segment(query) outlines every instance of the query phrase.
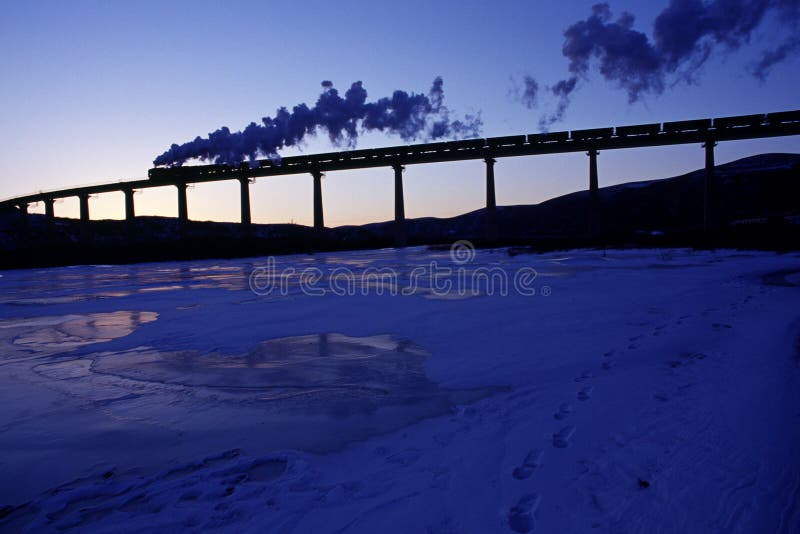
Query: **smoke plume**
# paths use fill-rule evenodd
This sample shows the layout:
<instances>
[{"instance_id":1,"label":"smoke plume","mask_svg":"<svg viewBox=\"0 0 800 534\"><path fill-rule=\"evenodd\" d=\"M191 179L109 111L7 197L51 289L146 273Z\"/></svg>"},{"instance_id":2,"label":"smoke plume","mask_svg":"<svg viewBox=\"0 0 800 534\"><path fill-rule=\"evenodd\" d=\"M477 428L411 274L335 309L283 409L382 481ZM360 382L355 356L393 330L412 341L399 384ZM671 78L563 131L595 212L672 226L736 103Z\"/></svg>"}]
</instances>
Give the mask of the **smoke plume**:
<instances>
[{"instance_id":1,"label":"smoke plume","mask_svg":"<svg viewBox=\"0 0 800 534\"><path fill-rule=\"evenodd\" d=\"M511 80L512 86L509 91L509 95L512 99L521 103L530 110L537 106L537 102L540 89L539 84L536 79L529 75L524 75L521 87L512 76Z\"/></svg>"},{"instance_id":2,"label":"smoke plume","mask_svg":"<svg viewBox=\"0 0 800 534\"><path fill-rule=\"evenodd\" d=\"M229 128L223 127L209 134L207 138L197 137L192 141L180 145L175 144L153 161L155 166L180 166L188 160L195 159L217 163L234 164L247 160L253 161L261 157L279 160L278 150L300 144L306 136L312 136L321 131L326 133L335 146L355 146L360 132L379 131L398 136L405 141L476 137L480 134L482 123L480 116L467 115L462 119L452 119L450 111L443 103L444 95L442 78L436 77L427 95L395 90L391 97L384 97L372 102L367 102L367 92L361 81L354 82L342 97L330 81L322 81L322 92L312 108L303 103L294 107L291 112L284 107L279 108L274 117L264 117L260 123L252 122L242 131L231 132Z\"/></svg>"},{"instance_id":3,"label":"smoke plume","mask_svg":"<svg viewBox=\"0 0 800 534\"><path fill-rule=\"evenodd\" d=\"M578 80L577 77L572 77L565 80L561 80L549 88L551 92L557 99L557 103L554 112L542 116L539 121L539 127L541 131L548 131L551 125L562 120L564 114L570 103L571 94L575 89Z\"/></svg>"},{"instance_id":4,"label":"smoke plume","mask_svg":"<svg viewBox=\"0 0 800 534\"><path fill-rule=\"evenodd\" d=\"M800 38L796 37L800 15L800 0L670 0L668 6L657 15L653 26L652 37L634 28L634 15L624 12L614 19L608 3L595 4L588 17L569 26L564 32L563 55L568 61L569 77L551 87L551 91L558 99L555 112L542 117L541 124L548 125L560 119L568 106L575 79L587 79L595 66L602 77L626 92L629 102L636 102L646 94L661 94L665 88L680 82L692 82L713 51L732 52L749 43L752 35L768 16L773 16L778 29L790 34L780 46L763 52L760 59L751 69L753 75L764 80L773 66L786 59L800 47Z\"/></svg>"},{"instance_id":5,"label":"smoke plume","mask_svg":"<svg viewBox=\"0 0 800 534\"><path fill-rule=\"evenodd\" d=\"M760 59L753 67L753 74L762 81L765 81L772 67L781 62L797 50L800 49L800 37L796 36L791 36L784 41L781 45L773 49L763 52Z\"/></svg>"}]
</instances>

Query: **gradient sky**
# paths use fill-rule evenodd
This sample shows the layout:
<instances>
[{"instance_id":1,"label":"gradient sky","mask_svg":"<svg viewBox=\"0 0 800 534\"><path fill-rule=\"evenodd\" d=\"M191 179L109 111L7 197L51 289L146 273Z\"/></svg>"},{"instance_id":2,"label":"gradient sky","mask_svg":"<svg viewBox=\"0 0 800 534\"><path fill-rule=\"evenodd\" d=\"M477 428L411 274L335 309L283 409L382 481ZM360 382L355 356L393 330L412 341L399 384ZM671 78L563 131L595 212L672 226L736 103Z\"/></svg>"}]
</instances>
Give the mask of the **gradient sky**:
<instances>
[{"instance_id":1,"label":"gradient sky","mask_svg":"<svg viewBox=\"0 0 800 534\"><path fill-rule=\"evenodd\" d=\"M2 79L0 86L0 198L78 185L145 177L153 159L174 143L181 143L225 125L236 131L283 106L315 102L322 80L332 80L342 92L355 80L363 81L371 99L387 96L395 89L426 93L436 75L444 78L445 104L457 114L482 111L484 137L537 132L538 119L556 103L542 94L539 107L530 110L513 97L512 87L531 74L545 87L567 76L568 61L561 52L566 27L589 16L593 2L472 1L340 2L92 2L75 0L71 2L6 2L0 22ZM715 49L692 83L677 83L630 105L626 93L591 68L556 130L797 109L800 77L796 55L777 65L765 81L756 80L748 70L764 49L777 45L786 30L771 13L739 50ZM482 161L407 167L405 183L406 216L450 216L482 207L485 197ZM496 166L498 204L533 203L587 186L587 157L580 154L501 159ZM390 168L328 173L323 183L327 226L392 219L393 172ZM704 155L699 145L603 152L599 158L600 186L627 181L666 177L702 167ZM312 179L308 175L260 179L250 188L254 222L312 222ZM238 182L194 185L189 191L189 215L194 220L239 220ZM717 150L718 164L762 152L800 152L800 137L723 143ZM136 195L137 214L177 215L175 188L150 189ZM655 17L669 2L611 1L615 16L625 9L636 16L635 28L650 35ZM123 195L119 193L91 197L91 218L123 218ZM359 148L403 144L399 138L372 133L359 139ZM67 199L56 204L56 215L77 217L78 199ZM333 150L325 134L305 145L305 153Z\"/></svg>"}]
</instances>

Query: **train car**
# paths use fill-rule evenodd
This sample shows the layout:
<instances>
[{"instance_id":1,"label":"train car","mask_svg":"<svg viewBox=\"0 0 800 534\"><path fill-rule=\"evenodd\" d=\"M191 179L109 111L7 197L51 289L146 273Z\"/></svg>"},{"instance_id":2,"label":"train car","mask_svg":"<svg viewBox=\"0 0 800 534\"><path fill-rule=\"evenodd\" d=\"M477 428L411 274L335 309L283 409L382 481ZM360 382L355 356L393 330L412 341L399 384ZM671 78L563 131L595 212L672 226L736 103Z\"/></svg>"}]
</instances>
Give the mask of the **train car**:
<instances>
[{"instance_id":1,"label":"train car","mask_svg":"<svg viewBox=\"0 0 800 534\"><path fill-rule=\"evenodd\" d=\"M299 156L294 156L282 158L275 160L266 159L264 160L259 160L260 168L271 168L275 169L280 168L289 168L309 165L310 159L308 155L297 155Z\"/></svg>"},{"instance_id":2,"label":"train car","mask_svg":"<svg viewBox=\"0 0 800 534\"><path fill-rule=\"evenodd\" d=\"M486 146L494 148L505 147L512 147L521 146L525 144L526 140L526 135L515 135L513 136L508 136L488 138L486 140Z\"/></svg>"},{"instance_id":3,"label":"train car","mask_svg":"<svg viewBox=\"0 0 800 534\"><path fill-rule=\"evenodd\" d=\"M800 110L796 110L794 111L778 112L768 113L766 116L767 123L773 125L793 123L800 122Z\"/></svg>"},{"instance_id":4,"label":"train car","mask_svg":"<svg viewBox=\"0 0 800 534\"><path fill-rule=\"evenodd\" d=\"M416 145L415 152L419 154L424 154L437 153L452 150L451 142L436 142L432 143L427 143L423 145Z\"/></svg>"},{"instance_id":5,"label":"train car","mask_svg":"<svg viewBox=\"0 0 800 534\"><path fill-rule=\"evenodd\" d=\"M456 141L452 141L448 143L450 145L450 149L458 151L467 150L473 150L482 148L486 145L486 141L480 137L476 139L467 139Z\"/></svg>"},{"instance_id":6,"label":"train car","mask_svg":"<svg viewBox=\"0 0 800 534\"><path fill-rule=\"evenodd\" d=\"M148 171L148 178L153 181L176 182L207 175L214 175L218 174L222 175L235 173L239 168L226 165L215 164L213 165L171 167L157 167L153 168Z\"/></svg>"},{"instance_id":7,"label":"train car","mask_svg":"<svg viewBox=\"0 0 800 534\"><path fill-rule=\"evenodd\" d=\"M600 139L607 139L613 137L614 130L611 126L607 128L599 128L576 130L571 131L571 138L576 141Z\"/></svg>"},{"instance_id":8,"label":"train car","mask_svg":"<svg viewBox=\"0 0 800 534\"><path fill-rule=\"evenodd\" d=\"M549 132L532 134L528 134L527 138L528 144L556 143L559 142L566 142L569 138L569 131L560 131L558 132Z\"/></svg>"},{"instance_id":9,"label":"train car","mask_svg":"<svg viewBox=\"0 0 800 534\"><path fill-rule=\"evenodd\" d=\"M711 126L711 119L700 119L696 120L691 120L667 122L663 123L663 132L668 133L695 132L708 130Z\"/></svg>"},{"instance_id":10,"label":"train car","mask_svg":"<svg viewBox=\"0 0 800 534\"><path fill-rule=\"evenodd\" d=\"M374 149L362 149L358 150L353 150L342 153L344 157L349 160L364 160L371 159L374 155L375 152Z\"/></svg>"},{"instance_id":11,"label":"train car","mask_svg":"<svg viewBox=\"0 0 800 534\"><path fill-rule=\"evenodd\" d=\"M652 123L648 124L632 125L616 127L615 132L617 137L634 137L652 135L657 135L661 130L661 123Z\"/></svg>"},{"instance_id":12,"label":"train car","mask_svg":"<svg viewBox=\"0 0 800 534\"><path fill-rule=\"evenodd\" d=\"M342 157L341 152L329 152L327 153L321 153L308 155L307 158L309 164L331 163L339 161Z\"/></svg>"},{"instance_id":13,"label":"train car","mask_svg":"<svg viewBox=\"0 0 800 534\"><path fill-rule=\"evenodd\" d=\"M730 117L714 118L713 121L713 127L716 129L723 129L747 127L756 127L763 124L765 117L763 114L753 114L755 115L734 116Z\"/></svg>"},{"instance_id":14,"label":"train car","mask_svg":"<svg viewBox=\"0 0 800 534\"><path fill-rule=\"evenodd\" d=\"M381 160L394 160L400 157L414 154L414 149L410 146L396 146L394 147L388 147L373 149L374 153L374 159Z\"/></svg>"}]
</instances>

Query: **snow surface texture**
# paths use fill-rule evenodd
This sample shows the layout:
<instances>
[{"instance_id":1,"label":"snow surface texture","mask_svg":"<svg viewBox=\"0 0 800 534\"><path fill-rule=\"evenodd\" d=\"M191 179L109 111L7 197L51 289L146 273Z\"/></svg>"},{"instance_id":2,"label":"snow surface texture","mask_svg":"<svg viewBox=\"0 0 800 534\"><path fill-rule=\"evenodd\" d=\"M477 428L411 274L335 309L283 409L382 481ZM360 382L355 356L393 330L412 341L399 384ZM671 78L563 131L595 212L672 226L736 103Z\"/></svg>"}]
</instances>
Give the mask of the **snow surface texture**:
<instances>
[{"instance_id":1,"label":"snow surface texture","mask_svg":"<svg viewBox=\"0 0 800 534\"><path fill-rule=\"evenodd\" d=\"M0 279L0 531L78 529L105 532L167 530L261 532L799 532L800 523L800 254L672 251L580 251L510 257L498 250L479 252L471 265L498 267L510 273L524 266L537 269L536 296L483 294L469 298L438 298L424 287L410 295L305 296L293 285L287 295L256 296L248 289L248 275L263 259L8 271ZM406 276L416 265L450 261L447 252L409 249L278 257L278 267L350 268L393 267Z\"/></svg>"}]
</instances>

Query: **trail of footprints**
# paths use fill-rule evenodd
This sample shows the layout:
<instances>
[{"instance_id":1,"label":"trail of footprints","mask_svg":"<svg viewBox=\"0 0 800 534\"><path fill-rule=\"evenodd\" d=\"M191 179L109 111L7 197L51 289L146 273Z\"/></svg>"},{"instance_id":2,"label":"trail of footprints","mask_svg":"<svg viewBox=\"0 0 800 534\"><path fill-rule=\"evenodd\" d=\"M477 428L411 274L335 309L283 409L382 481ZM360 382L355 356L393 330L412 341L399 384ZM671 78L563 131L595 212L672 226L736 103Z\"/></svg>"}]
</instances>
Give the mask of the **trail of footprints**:
<instances>
[{"instance_id":1,"label":"trail of footprints","mask_svg":"<svg viewBox=\"0 0 800 534\"><path fill-rule=\"evenodd\" d=\"M510 508L507 519L510 529L515 532L526 533L534 530L535 522L535 515L541 499L537 493L530 493L522 496L516 504ZM521 464L514 469L512 475L517 481L524 481L532 477L541 465L545 450L538 448L528 452ZM588 383L594 375L587 370L574 378L575 382L581 384L576 393L575 397L581 404L590 401L595 387ZM563 449L569 447L577 426L570 424L566 424L552 434L552 447L556 449ZM573 404L564 401L553 414L554 421L565 422L574 412ZM615 350L609 350L603 354L601 370L610 370L616 365ZM635 350L639 348L639 343L644 335L636 335L628 339L628 350ZM667 325L661 324L655 326L652 335L657 336L662 335ZM682 316L676 321L676 325L681 325L688 316Z\"/></svg>"},{"instance_id":2,"label":"trail of footprints","mask_svg":"<svg viewBox=\"0 0 800 534\"><path fill-rule=\"evenodd\" d=\"M526 533L534 530L536 511L540 503L540 496L536 493L529 493L522 496L516 504L510 508L507 519L509 527L515 532ZM519 481L524 481L532 477L541 465L545 450L537 448L528 452L521 464L514 469L512 474L513 478ZM552 434L552 447L556 449L563 449L569 447L572 438L576 430L576 425L567 424ZM576 400L582 403L591 400L594 387L587 382L594 376L588 371L584 371L573 380L581 385L576 394ZM568 402L563 402L553 414L554 420L564 422L574 413L574 407ZM616 364L616 350L609 350L603 354L601 369L610 371ZM629 338L627 350L632 351L638 349L642 340L645 336L640 334ZM662 336L666 331L668 324L658 324L653 327L651 336ZM685 314L674 320L674 326L682 326L690 316ZM731 325L724 323L713 323L712 328L717 331L731 328ZM654 398L664 401L668 400L665 394L655 393ZM701 358L705 356L692 354L689 359ZM742 304L747 304L752 297L748 297ZM652 323L645 323L637 326L644 326ZM706 315L714 310L706 310ZM686 362L677 362L682 365Z\"/></svg>"},{"instance_id":3,"label":"trail of footprints","mask_svg":"<svg viewBox=\"0 0 800 534\"><path fill-rule=\"evenodd\" d=\"M529 493L522 496L516 504L509 509L507 520L511 531L523 533L531 532L535 525L535 515L541 499L537 493ZM544 450L539 447L528 452L520 465L515 468L512 473L513 478L520 481L526 480L533 476L537 469L541 466ZM568 447L576 429L575 425L567 424L552 435L552 448L563 449ZM593 376L587 369L573 380L581 385L576 394L576 400L583 402L588 401L592 397L593 387L587 383ZM563 402L553 414L554 420L563 421L571 416L574 412L573 406L568 402ZM607 370L611 368L611 360L606 360L602 368ZM612 350L604 354L607 359L614 354Z\"/></svg>"}]
</instances>

